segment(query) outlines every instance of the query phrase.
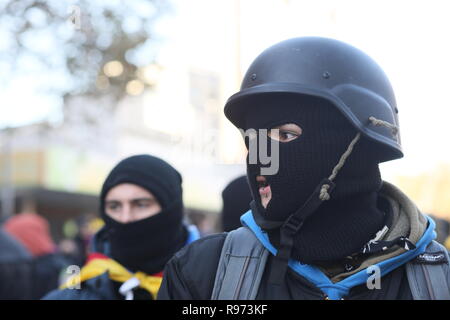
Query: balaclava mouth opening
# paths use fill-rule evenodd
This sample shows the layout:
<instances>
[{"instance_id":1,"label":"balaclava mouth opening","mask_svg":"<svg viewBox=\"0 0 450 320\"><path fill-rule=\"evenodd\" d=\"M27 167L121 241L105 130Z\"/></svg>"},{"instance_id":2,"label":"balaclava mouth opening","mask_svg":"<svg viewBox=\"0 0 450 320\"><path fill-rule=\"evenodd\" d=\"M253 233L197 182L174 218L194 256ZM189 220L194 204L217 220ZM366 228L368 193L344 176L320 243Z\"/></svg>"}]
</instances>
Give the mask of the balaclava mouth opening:
<instances>
[{"instance_id":1,"label":"balaclava mouth opening","mask_svg":"<svg viewBox=\"0 0 450 320\"><path fill-rule=\"evenodd\" d=\"M172 255L184 245L187 237L187 231L183 224L182 179L180 174L166 162L156 157L148 155L137 155L122 160L109 174L103 185L100 197L100 210L102 218L104 219L110 245L111 257L133 272L140 271L151 274L162 271L165 265ZM162 210L153 216L129 223L120 223L105 213L105 199L108 192L114 187L123 183L130 183L141 187L152 193L161 205Z\"/></svg>"},{"instance_id":2,"label":"balaclava mouth opening","mask_svg":"<svg viewBox=\"0 0 450 320\"><path fill-rule=\"evenodd\" d=\"M276 174L264 176L271 189L272 197L266 208L262 207L256 177L261 174L261 168L265 166L259 162L251 165L247 156L247 174L254 201L254 206L262 220L283 222L304 205L324 178L329 177L332 171L357 134L357 130L349 122L330 102L316 97L273 93L254 98L246 104L246 130L250 128L257 129L270 129L283 124L292 123L297 124L302 130L301 135L295 140L285 143L279 142L279 169ZM331 261L341 259L356 252L380 230L384 221L384 214L377 207L377 192L381 187L382 182L378 166L379 150L375 143L362 136L356 144L334 180L335 187L329 200L325 201L306 218L300 230L295 234L291 256L303 263L313 264L322 261ZM279 229L266 230L272 243L277 247L279 240ZM269 138L266 147L270 150Z\"/></svg>"}]
</instances>

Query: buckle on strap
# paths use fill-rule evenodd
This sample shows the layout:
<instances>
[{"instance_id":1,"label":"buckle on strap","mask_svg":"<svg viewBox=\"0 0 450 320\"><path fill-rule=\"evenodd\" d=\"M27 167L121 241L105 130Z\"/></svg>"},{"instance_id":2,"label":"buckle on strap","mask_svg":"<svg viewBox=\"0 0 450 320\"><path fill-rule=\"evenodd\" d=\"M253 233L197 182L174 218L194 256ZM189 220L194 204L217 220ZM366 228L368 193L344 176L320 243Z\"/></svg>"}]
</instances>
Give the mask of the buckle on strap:
<instances>
[{"instance_id":1,"label":"buckle on strap","mask_svg":"<svg viewBox=\"0 0 450 320\"><path fill-rule=\"evenodd\" d=\"M324 202L319 197L320 191L323 185L325 184L329 185L328 192L331 193L335 186L333 182L327 178L324 178L302 207L293 214L289 216L287 220L283 224L280 229L280 243L278 251L273 261L269 282L276 285L280 285L284 278L287 270L289 258L290 258L295 234L300 230L304 223L304 221Z\"/></svg>"}]
</instances>

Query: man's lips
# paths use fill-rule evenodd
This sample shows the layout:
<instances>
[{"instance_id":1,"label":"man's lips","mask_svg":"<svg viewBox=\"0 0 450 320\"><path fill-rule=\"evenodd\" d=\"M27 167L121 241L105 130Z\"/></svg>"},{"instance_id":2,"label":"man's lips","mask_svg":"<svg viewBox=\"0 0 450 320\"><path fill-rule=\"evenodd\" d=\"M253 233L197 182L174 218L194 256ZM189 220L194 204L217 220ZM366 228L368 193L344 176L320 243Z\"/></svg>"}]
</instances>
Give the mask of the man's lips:
<instances>
[{"instance_id":1,"label":"man's lips","mask_svg":"<svg viewBox=\"0 0 450 320\"><path fill-rule=\"evenodd\" d=\"M267 182L266 178L263 176L257 176L256 179L259 188L259 192L262 197L267 197L270 193L271 191L270 186Z\"/></svg>"},{"instance_id":2,"label":"man's lips","mask_svg":"<svg viewBox=\"0 0 450 320\"><path fill-rule=\"evenodd\" d=\"M259 192L261 196L267 197L271 192L270 186L265 186L267 187L263 187L259 188Z\"/></svg>"}]
</instances>

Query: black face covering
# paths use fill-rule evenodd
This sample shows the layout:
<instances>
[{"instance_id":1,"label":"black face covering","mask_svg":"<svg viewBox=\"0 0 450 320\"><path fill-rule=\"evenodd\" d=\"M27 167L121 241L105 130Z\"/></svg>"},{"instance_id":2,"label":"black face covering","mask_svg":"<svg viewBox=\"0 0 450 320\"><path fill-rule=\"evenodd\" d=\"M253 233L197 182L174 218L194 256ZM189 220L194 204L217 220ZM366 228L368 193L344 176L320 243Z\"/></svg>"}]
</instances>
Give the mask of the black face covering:
<instances>
[{"instance_id":1,"label":"black face covering","mask_svg":"<svg viewBox=\"0 0 450 320\"><path fill-rule=\"evenodd\" d=\"M111 257L132 271L141 271L149 274L153 274L162 271L165 265L175 252L179 250L185 243L187 238L187 231L183 223L183 205L182 200L181 175L171 166L161 159L148 155L136 155L123 160L111 171L104 183L101 193L101 214L106 226L111 250ZM108 216L105 211L105 199L108 192L114 187L124 183L131 183L146 189L156 197L162 208L160 212L153 216L133 222L124 224L117 221Z\"/></svg>"},{"instance_id":2,"label":"black face covering","mask_svg":"<svg viewBox=\"0 0 450 320\"><path fill-rule=\"evenodd\" d=\"M153 274L162 271L165 265L172 255L179 250L183 246L187 236L187 232L182 223L182 210L180 203L176 203L170 208L166 209L155 215L138 221L124 224L116 221L108 216L104 216L106 225L109 230L109 240L111 247L111 257L129 269L134 272L141 271L149 274Z\"/></svg>"},{"instance_id":3,"label":"black face covering","mask_svg":"<svg viewBox=\"0 0 450 320\"><path fill-rule=\"evenodd\" d=\"M271 95L251 103L245 128L270 129L283 124L292 123L297 124L302 130L302 134L295 140L285 143L279 142L279 171L274 175L265 176L272 193L272 197L265 210L262 206L256 176L261 174L262 163L249 164L247 159L247 172L256 207L263 219L269 221L284 221L304 204L322 180L330 176L334 168L357 132L344 117L329 102L317 98L281 95ZM382 227L383 213L376 208L376 193L382 185L379 171L376 150L367 140L362 138L358 142L334 181L336 186L329 201L323 204L307 219L295 238L294 242L293 255L299 260L305 263L311 263L315 261L342 258L362 246ZM277 231L268 231L272 242L277 242ZM352 232L352 237L343 236Z\"/></svg>"}]
</instances>

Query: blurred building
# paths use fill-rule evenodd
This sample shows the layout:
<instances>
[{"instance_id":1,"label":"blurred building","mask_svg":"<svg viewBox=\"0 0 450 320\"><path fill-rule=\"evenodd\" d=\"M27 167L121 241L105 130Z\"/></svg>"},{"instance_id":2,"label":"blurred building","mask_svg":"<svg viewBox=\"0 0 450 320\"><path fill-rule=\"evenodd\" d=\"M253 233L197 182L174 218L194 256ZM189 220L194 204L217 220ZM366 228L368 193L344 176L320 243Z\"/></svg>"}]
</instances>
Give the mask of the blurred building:
<instances>
[{"instance_id":1,"label":"blurred building","mask_svg":"<svg viewBox=\"0 0 450 320\"><path fill-rule=\"evenodd\" d=\"M39 212L50 219L55 235L59 235L60 222L78 215L96 212L96 197L103 181L110 170L118 161L133 154L148 153L165 159L182 173L185 205L193 220L205 226L206 232L210 232L221 207L221 191L228 182L245 171L244 160L245 148L238 131L223 116L223 106L227 98L239 88L240 77L239 30L237 2L223 2L218 7L202 0L197 5L205 5L216 13L206 19L223 19L223 24L215 23L205 32L203 24L184 24L190 17L190 7L181 3L174 24L177 28L164 46L159 63L142 67L135 80L127 86L128 95L117 103L108 97L78 96L66 100L63 120L59 123L39 123L0 131L0 185L2 189L1 197L3 215L7 215L11 208L12 199L33 202ZM152 90L143 90L143 82L152 86ZM105 85L104 77L97 84L101 90Z\"/></svg>"}]
</instances>

